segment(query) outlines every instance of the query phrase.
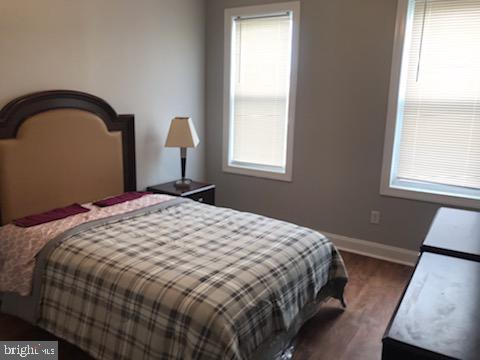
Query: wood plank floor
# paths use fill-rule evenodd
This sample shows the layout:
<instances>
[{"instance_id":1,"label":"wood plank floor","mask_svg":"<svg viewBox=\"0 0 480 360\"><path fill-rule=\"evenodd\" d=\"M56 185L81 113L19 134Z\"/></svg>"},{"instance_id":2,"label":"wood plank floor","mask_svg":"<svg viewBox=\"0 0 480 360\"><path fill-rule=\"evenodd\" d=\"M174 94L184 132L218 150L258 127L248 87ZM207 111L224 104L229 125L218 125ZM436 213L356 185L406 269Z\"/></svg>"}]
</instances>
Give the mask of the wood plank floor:
<instances>
[{"instance_id":1,"label":"wood plank floor","mask_svg":"<svg viewBox=\"0 0 480 360\"><path fill-rule=\"evenodd\" d=\"M300 331L294 360L314 360L318 359L327 360L378 360L381 356L381 340L383 333L413 269L409 267L395 264L349 253L342 252L350 278L346 293L347 309L343 310L337 301L331 300L321 306L319 313L308 322L304 326ZM0 313L0 340L56 340L56 337L19 319ZM85 360L91 358L76 347L64 341L60 341L60 359Z\"/></svg>"},{"instance_id":2,"label":"wood plank floor","mask_svg":"<svg viewBox=\"0 0 480 360\"><path fill-rule=\"evenodd\" d=\"M342 310L337 301L331 300L322 305L316 316L306 323L299 333L299 340L294 359L299 360L376 360L381 359L381 340L386 327L395 308L411 275L414 268L358 255L342 252L343 257L349 274L349 281L346 292L347 310Z\"/></svg>"}]
</instances>

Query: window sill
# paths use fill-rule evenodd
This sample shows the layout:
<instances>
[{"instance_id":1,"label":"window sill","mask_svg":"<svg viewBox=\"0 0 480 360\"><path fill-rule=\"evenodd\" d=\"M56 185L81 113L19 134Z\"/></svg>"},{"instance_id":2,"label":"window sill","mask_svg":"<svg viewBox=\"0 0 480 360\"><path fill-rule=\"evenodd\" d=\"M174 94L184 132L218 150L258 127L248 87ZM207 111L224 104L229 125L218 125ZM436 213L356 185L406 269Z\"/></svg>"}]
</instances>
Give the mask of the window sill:
<instances>
[{"instance_id":1,"label":"window sill","mask_svg":"<svg viewBox=\"0 0 480 360\"><path fill-rule=\"evenodd\" d=\"M223 164L223 172L224 172L249 176L270 179L282 181L291 182L292 180L292 176L288 169L284 172L274 171L263 169L260 167L256 168L247 166L243 166L235 164Z\"/></svg>"},{"instance_id":2,"label":"window sill","mask_svg":"<svg viewBox=\"0 0 480 360\"><path fill-rule=\"evenodd\" d=\"M459 207L463 208L480 209L480 198L470 197L458 195L457 196L438 191L412 187L407 187L399 185L382 185L380 192L381 195L394 197L440 204L442 205Z\"/></svg>"}]
</instances>

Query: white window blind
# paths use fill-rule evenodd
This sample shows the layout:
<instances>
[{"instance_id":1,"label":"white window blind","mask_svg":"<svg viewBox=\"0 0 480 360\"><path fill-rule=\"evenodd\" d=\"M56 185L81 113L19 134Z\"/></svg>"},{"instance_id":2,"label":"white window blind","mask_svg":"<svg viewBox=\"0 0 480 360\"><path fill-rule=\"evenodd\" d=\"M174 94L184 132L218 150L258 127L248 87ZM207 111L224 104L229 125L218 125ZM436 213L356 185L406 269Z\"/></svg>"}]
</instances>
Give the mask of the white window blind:
<instances>
[{"instance_id":1,"label":"white window blind","mask_svg":"<svg viewBox=\"0 0 480 360\"><path fill-rule=\"evenodd\" d=\"M286 162L290 72L292 33L291 18L289 14L253 17L238 17L234 19L231 74L231 104L232 108L230 141L231 145L230 158L230 163L249 164L258 165L271 168L271 170L284 171Z\"/></svg>"},{"instance_id":2,"label":"white window blind","mask_svg":"<svg viewBox=\"0 0 480 360\"><path fill-rule=\"evenodd\" d=\"M393 173L397 180L413 181L452 187L456 187L461 196L462 189L476 190L480 189L480 0L414 0L411 33L406 35L404 52L403 81L398 102L397 145Z\"/></svg>"}]
</instances>

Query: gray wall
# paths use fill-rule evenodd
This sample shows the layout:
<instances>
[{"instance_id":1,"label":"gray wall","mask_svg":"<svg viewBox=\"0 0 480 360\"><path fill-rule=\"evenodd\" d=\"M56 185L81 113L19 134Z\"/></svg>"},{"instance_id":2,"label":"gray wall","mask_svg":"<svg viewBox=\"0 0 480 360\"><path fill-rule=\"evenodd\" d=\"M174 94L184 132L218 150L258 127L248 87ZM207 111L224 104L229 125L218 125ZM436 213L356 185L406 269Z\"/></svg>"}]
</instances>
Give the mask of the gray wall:
<instances>
[{"instance_id":1,"label":"gray wall","mask_svg":"<svg viewBox=\"0 0 480 360\"><path fill-rule=\"evenodd\" d=\"M83 0L79 1L61 0L20 0L12 1L0 0L0 107L13 98L29 92L51 89L74 89L88 92L106 99L118 113L135 113L136 119L137 178L139 188L180 177L180 170L178 149L165 149L163 145L171 118L177 115L192 116L200 137L204 140L205 44L205 0ZM201 180L204 176L204 143L190 153L188 175Z\"/></svg>"},{"instance_id":2,"label":"gray wall","mask_svg":"<svg viewBox=\"0 0 480 360\"><path fill-rule=\"evenodd\" d=\"M207 160L207 178L217 184L219 205L255 212L294 222L320 230L409 249L417 249L426 234L430 222L438 205L380 196L379 193L388 90L395 22L396 0L302 0L299 63L293 170L293 182L289 183L224 173L221 169L222 139L223 43L224 9L230 7L275 2L266 0L207 0L207 7ZM369 224L370 209L379 209L382 215L380 226Z\"/></svg>"}]
</instances>

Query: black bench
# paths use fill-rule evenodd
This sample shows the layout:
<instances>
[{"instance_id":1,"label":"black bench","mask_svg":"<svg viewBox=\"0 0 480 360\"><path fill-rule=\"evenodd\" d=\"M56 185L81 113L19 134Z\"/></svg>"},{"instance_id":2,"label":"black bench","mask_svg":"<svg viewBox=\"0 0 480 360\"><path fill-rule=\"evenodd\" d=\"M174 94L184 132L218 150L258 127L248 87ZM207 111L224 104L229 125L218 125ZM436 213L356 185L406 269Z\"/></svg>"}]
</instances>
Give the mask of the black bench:
<instances>
[{"instance_id":1,"label":"black bench","mask_svg":"<svg viewBox=\"0 0 480 360\"><path fill-rule=\"evenodd\" d=\"M441 208L437 213L429 232L421 248L421 253L414 272L385 333L383 343L382 360L413 359L480 359L480 213L455 209Z\"/></svg>"}]
</instances>

